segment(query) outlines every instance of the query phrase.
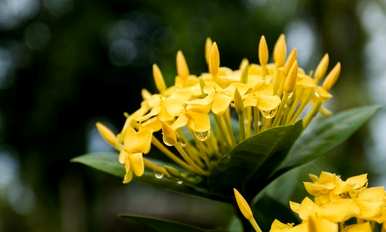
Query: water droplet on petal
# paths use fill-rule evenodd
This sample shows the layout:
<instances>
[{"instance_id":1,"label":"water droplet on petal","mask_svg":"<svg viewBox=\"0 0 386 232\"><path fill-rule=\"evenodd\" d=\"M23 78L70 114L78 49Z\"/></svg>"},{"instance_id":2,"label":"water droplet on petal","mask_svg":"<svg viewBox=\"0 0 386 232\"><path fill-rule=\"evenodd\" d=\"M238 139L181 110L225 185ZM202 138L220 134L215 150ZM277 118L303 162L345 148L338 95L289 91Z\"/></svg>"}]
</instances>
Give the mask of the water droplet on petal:
<instances>
[{"instance_id":1,"label":"water droplet on petal","mask_svg":"<svg viewBox=\"0 0 386 232\"><path fill-rule=\"evenodd\" d=\"M155 173L155 178L158 179L162 179L164 176L164 174L160 173Z\"/></svg>"},{"instance_id":2,"label":"water droplet on petal","mask_svg":"<svg viewBox=\"0 0 386 232\"><path fill-rule=\"evenodd\" d=\"M174 146L174 144L168 137L163 134L162 139L163 137L163 143L164 141L165 145L170 146Z\"/></svg>"},{"instance_id":3,"label":"water droplet on petal","mask_svg":"<svg viewBox=\"0 0 386 232\"><path fill-rule=\"evenodd\" d=\"M200 141L204 141L207 140L208 136L209 138L210 132L211 131L206 131L202 132L194 132L195 137Z\"/></svg>"}]
</instances>

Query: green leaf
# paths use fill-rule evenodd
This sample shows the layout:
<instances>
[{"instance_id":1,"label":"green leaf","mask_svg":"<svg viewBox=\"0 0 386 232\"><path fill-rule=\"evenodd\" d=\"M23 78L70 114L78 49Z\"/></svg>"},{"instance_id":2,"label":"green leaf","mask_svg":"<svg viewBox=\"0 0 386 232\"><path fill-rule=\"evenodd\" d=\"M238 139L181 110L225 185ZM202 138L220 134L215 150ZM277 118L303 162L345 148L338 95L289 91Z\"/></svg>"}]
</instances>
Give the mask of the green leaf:
<instances>
[{"instance_id":1,"label":"green leaf","mask_svg":"<svg viewBox=\"0 0 386 232\"><path fill-rule=\"evenodd\" d=\"M317 123L316 123L311 127L299 138L291 149L286 159L276 172L272 178L275 178L285 172L315 159L326 153L346 140L366 122L380 107L378 106L366 106L349 110L336 114Z\"/></svg>"},{"instance_id":2,"label":"green leaf","mask_svg":"<svg viewBox=\"0 0 386 232\"><path fill-rule=\"evenodd\" d=\"M164 177L160 178L156 178L153 172L145 171L143 176L134 178L134 181L137 181L151 184L157 186L170 189L176 191L195 195L217 200L224 200L222 196L215 194L210 193L204 189L192 184L187 182L183 182L174 178L168 178ZM92 153L83 155L72 159L71 161L83 164L109 174L119 177L123 177L125 172L123 167L118 161L118 157L116 153L104 152L106 153ZM153 160L151 161L158 162L160 161Z\"/></svg>"},{"instance_id":3,"label":"green leaf","mask_svg":"<svg viewBox=\"0 0 386 232\"><path fill-rule=\"evenodd\" d=\"M213 173L208 179L209 188L215 192L220 192L231 199L232 193L232 189L235 187L242 191L245 197L250 200L262 189L258 187L262 178L266 178L284 159L292 145L300 134L302 130L302 123L299 122L293 125L282 126L269 129L247 139L235 147L217 166Z\"/></svg>"},{"instance_id":4,"label":"green leaf","mask_svg":"<svg viewBox=\"0 0 386 232\"><path fill-rule=\"evenodd\" d=\"M167 219L160 218L141 215L137 215L132 214L128 215L120 215L120 217L130 220L134 222L143 224L159 232L214 232L223 232L230 231L227 229L221 229L213 228L211 229L198 227L191 225L186 224L178 221Z\"/></svg>"},{"instance_id":5,"label":"green leaf","mask_svg":"<svg viewBox=\"0 0 386 232\"><path fill-rule=\"evenodd\" d=\"M118 155L114 153L110 153L106 152L107 153L93 153L80 156L72 159L71 162L75 162L84 164L85 165L107 173L115 176L122 177L124 176L124 169L122 165L118 162Z\"/></svg>"}]
</instances>

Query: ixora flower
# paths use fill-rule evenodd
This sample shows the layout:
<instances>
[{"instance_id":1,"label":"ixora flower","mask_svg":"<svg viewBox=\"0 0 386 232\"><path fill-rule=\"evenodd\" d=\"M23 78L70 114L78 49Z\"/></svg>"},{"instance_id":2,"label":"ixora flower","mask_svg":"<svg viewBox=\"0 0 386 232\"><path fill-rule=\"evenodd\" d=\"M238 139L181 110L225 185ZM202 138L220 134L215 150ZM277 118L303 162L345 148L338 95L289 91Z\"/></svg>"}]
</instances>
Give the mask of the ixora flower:
<instances>
[{"instance_id":1,"label":"ixora flower","mask_svg":"<svg viewBox=\"0 0 386 232\"><path fill-rule=\"evenodd\" d=\"M258 49L258 64L252 63L245 59L241 63L239 69L235 70L220 66L220 54L217 44L208 38L205 45L205 56L209 71L198 76L191 74L186 61L182 52L178 51L176 59L177 71L174 86L166 87L162 73L157 65L153 65L153 77L159 93L152 94L146 90L142 91L143 100L139 109L126 117L126 121L120 133L116 135L99 122L97 127L102 137L120 153L119 162L125 167L126 173L124 183L130 182L134 176L142 176L145 168L166 176L181 177L177 169L167 165L162 165L144 157L150 150L151 146L155 147L187 172L199 176L209 176L220 159L237 145L246 139L262 131L275 127L293 124L302 119L305 128L319 112L325 115L332 114L322 105L332 97L330 90L336 82L339 76L341 68L340 63L336 64L328 74L329 56L325 55L317 66L314 72L306 73L299 65L297 61L297 49L292 49L287 57L287 48L284 35L280 35L273 49L273 62L269 63L269 48L263 35L260 39Z\"/></svg>"},{"instance_id":2,"label":"ixora flower","mask_svg":"<svg viewBox=\"0 0 386 232\"><path fill-rule=\"evenodd\" d=\"M290 202L290 209L295 212L303 222L295 226L293 223L283 223L278 220L274 220L271 226L270 232L336 232L340 231L349 232L366 232L377 231L378 225L382 232L386 231L386 192L384 187L367 187L367 174L364 174L352 177L344 181L338 176L332 173L322 172L319 177L310 174L311 182L304 182L305 190L315 198L313 200L307 197L300 203ZM241 194L234 188L234 195L238 206L242 214L251 224L255 231L262 232L253 216L251 208Z\"/></svg>"}]
</instances>

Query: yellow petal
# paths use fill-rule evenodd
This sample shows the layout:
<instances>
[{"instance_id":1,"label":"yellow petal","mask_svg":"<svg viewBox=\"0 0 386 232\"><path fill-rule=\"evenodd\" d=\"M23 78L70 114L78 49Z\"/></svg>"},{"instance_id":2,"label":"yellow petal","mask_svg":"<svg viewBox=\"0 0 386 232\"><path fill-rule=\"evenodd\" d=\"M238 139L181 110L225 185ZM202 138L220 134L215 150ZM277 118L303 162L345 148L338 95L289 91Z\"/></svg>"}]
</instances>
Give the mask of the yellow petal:
<instances>
[{"instance_id":1,"label":"yellow petal","mask_svg":"<svg viewBox=\"0 0 386 232\"><path fill-rule=\"evenodd\" d=\"M323 102L328 100L332 98L332 96L328 91L321 87L317 87L315 91L315 95L316 99L317 99Z\"/></svg>"},{"instance_id":2,"label":"yellow petal","mask_svg":"<svg viewBox=\"0 0 386 232\"><path fill-rule=\"evenodd\" d=\"M275 219L271 225L271 227L270 232L280 232L289 231L287 230L293 227L291 224L285 224L276 219Z\"/></svg>"},{"instance_id":3,"label":"yellow petal","mask_svg":"<svg viewBox=\"0 0 386 232\"><path fill-rule=\"evenodd\" d=\"M253 218L253 214L251 209L249 205L243 196L234 188L233 191L234 191L234 195L236 200L236 202L240 210L240 211L244 217L248 220L252 220Z\"/></svg>"},{"instance_id":4,"label":"yellow petal","mask_svg":"<svg viewBox=\"0 0 386 232\"><path fill-rule=\"evenodd\" d=\"M310 232L338 232L338 225L325 219L316 217L317 216L311 215L313 216L310 216L308 221L309 229Z\"/></svg>"},{"instance_id":5,"label":"yellow petal","mask_svg":"<svg viewBox=\"0 0 386 232\"><path fill-rule=\"evenodd\" d=\"M216 42L214 42L210 50L210 56L209 65L210 73L214 76L216 76L219 70L220 64L220 59L219 50L217 45Z\"/></svg>"},{"instance_id":6,"label":"yellow petal","mask_svg":"<svg viewBox=\"0 0 386 232\"><path fill-rule=\"evenodd\" d=\"M304 182L304 186L307 192L312 195L314 196L318 196L327 194L335 188L335 185L333 184L323 184L307 182Z\"/></svg>"},{"instance_id":7,"label":"yellow petal","mask_svg":"<svg viewBox=\"0 0 386 232\"><path fill-rule=\"evenodd\" d=\"M142 176L144 172L144 164L143 157L142 153L134 153L129 155L130 164L135 175L138 176Z\"/></svg>"},{"instance_id":8,"label":"yellow petal","mask_svg":"<svg viewBox=\"0 0 386 232\"><path fill-rule=\"evenodd\" d=\"M365 222L367 223L354 224L354 225L345 226L344 230L342 231L345 232L372 232L372 230L371 226L369 222Z\"/></svg>"},{"instance_id":9,"label":"yellow petal","mask_svg":"<svg viewBox=\"0 0 386 232\"><path fill-rule=\"evenodd\" d=\"M360 211L358 207L355 202L351 199L338 199L324 205L320 207L319 211L319 215L322 217L334 222L338 223L339 222L343 222L358 215Z\"/></svg>"},{"instance_id":10,"label":"yellow petal","mask_svg":"<svg viewBox=\"0 0 386 232\"><path fill-rule=\"evenodd\" d=\"M185 80L188 78L189 74L189 69L184 56L181 50L177 52L176 62L177 68L177 72L178 76Z\"/></svg>"},{"instance_id":11,"label":"yellow petal","mask_svg":"<svg viewBox=\"0 0 386 232\"><path fill-rule=\"evenodd\" d=\"M264 36L261 36L259 43L259 60L260 64L264 66L265 65L268 63L269 57L269 53L267 44Z\"/></svg>"},{"instance_id":12,"label":"yellow petal","mask_svg":"<svg viewBox=\"0 0 386 232\"><path fill-rule=\"evenodd\" d=\"M360 175L354 176L347 179L346 182L347 183L355 189L359 189L366 186L368 182L367 175L368 174L362 174Z\"/></svg>"},{"instance_id":13,"label":"yellow petal","mask_svg":"<svg viewBox=\"0 0 386 232\"><path fill-rule=\"evenodd\" d=\"M280 97L279 97L275 95L259 95L258 97L257 106L261 112L267 112L275 110L278 108L281 102Z\"/></svg>"},{"instance_id":14,"label":"yellow petal","mask_svg":"<svg viewBox=\"0 0 386 232\"><path fill-rule=\"evenodd\" d=\"M177 142L177 136L175 130L170 126L166 123L162 123L162 130L163 140L166 145L171 146L175 145Z\"/></svg>"},{"instance_id":15,"label":"yellow petal","mask_svg":"<svg viewBox=\"0 0 386 232\"><path fill-rule=\"evenodd\" d=\"M117 145L117 139L113 132L101 123L97 122L96 125L97 129L104 140L110 144L110 145L115 146Z\"/></svg>"},{"instance_id":16,"label":"yellow petal","mask_svg":"<svg viewBox=\"0 0 386 232\"><path fill-rule=\"evenodd\" d=\"M339 77L341 70L341 66L339 62L335 65L335 66L330 72L327 76L324 82L323 83L323 88L328 91L329 90L333 87Z\"/></svg>"},{"instance_id":17,"label":"yellow petal","mask_svg":"<svg viewBox=\"0 0 386 232\"><path fill-rule=\"evenodd\" d=\"M210 122L209 115L206 113L195 112L191 111L193 112L187 112L187 115L189 119L189 126L194 132L203 133L210 131Z\"/></svg>"},{"instance_id":18,"label":"yellow petal","mask_svg":"<svg viewBox=\"0 0 386 232\"><path fill-rule=\"evenodd\" d=\"M124 167L125 165L125 173L123 182L124 184L128 183L133 179L133 175L132 171L130 167L130 162L125 162Z\"/></svg>"},{"instance_id":19,"label":"yellow petal","mask_svg":"<svg viewBox=\"0 0 386 232\"><path fill-rule=\"evenodd\" d=\"M176 130L178 129L186 126L188 122L188 119L185 114L181 114L174 122L171 127L172 127L172 129Z\"/></svg>"},{"instance_id":20,"label":"yellow petal","mask_svg":"<svg viewBox=\"0 0 386 232\"><path fill-rule=\"evenodd\" d=\"M278 39L274 47L273 56L275 64L280 67L281 66L283 66L285 62L287 49L286 44L285 38L284 34L281 34Z\"/></svg>"},{"instance_id":21,"label":"yellow petal","mask_svg":"<svg viewBox=\"0 0 386 232\"><path fill-rule=\"evenodd\" d=\"M124 164L125 164L128 159L129 154L124 150L121 150L119 154L119 163Z\"/></svg>"},{"instance_id":22,"label":"yellow petal","mask_svg":"<svg viewBox=\"0 0 386 232\"><path fill-rule=\"evenodd\" d=\"M307 197L299 204L300 203L291 202L290 200L290 207L293 212L297 213L299 217L303 220L307 220L311 214L312 215L315 214L319 209L319 208L312 200Z\"/></svg>"},{"instance_id":23,"label":"yellow petal","mask_svg":"<svg viewBox=\"0 0 386 232\"><path fill-rule=\"evenodd\" d=\"M162 93L166 88L166 87L163 76L159 68L156 64L153 64L153 76L155 84L160 93Z\"/></svg>"},{"instance_id":24,"label":"yellow petal","mask_svg":"<svg viewBox=\"0 0 386 232\"><path fill-rule=\"evenodd\" d=\"M159 131L161 128L161 123L159 119L157 118L159 117L154 117L142 123L141 126L143 129L148 130L154 132Z\"/></svg>"},{"instance_id":25,"label":"yellow petal","mask_svg":"<svg viewBox=\"0 0 386 232\"><path fill-rule=\"evenodd\" d=\"M329 55L327 54L325 54L318 65L315 71L314 78L314 79L317 84L324 76L327 70L329 62Z\"/></svg>"},{"instance_id":26,"label":"yellow petal","mask_svg":"<svg viewBox=\"0 0 386 232\"><path fill-rule=\"evenodd\" d=\"M228 96L227 95L218 93L219 94L215 94L212 105L212 107L211 109L214 114L219 115L223 114L228 108L232 100L233 99Z\"/></svg>"},{"instance_id":27,"label":"yellow petal","mask_svg":"<svg viewBox=\"0 0 386 232\"><path fill-rule=\"evenodd\" d=\"M357 199L356 197L356 202L358 206L360 209L360 214L358 217L363 219L370 220L380 215L381 215L383 209L384 201L384 187L372 187L363 190L359 192Z\"/></svg>"},{"instance_id":28,"label":"yellow petal","mask_svg":"<svg viewBox=\"0 0 386 232\"><path fill-rule=\"evenodd\" d=\"M125 147L129 153L136 153L138 152L147 154L150 150L151 146L152 135L152 131L148 129L142 128L137 133L134 129L130 128L125 132L123 140L124 142Z\"/></svg>"}]
</instances>

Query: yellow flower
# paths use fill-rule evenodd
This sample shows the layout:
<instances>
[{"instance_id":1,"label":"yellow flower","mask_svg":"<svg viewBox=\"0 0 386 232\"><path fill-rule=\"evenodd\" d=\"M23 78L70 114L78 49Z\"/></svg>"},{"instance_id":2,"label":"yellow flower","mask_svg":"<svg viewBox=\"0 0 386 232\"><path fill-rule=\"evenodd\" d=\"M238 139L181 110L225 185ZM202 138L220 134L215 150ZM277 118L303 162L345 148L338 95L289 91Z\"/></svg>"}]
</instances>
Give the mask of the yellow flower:
<instances>
[{"instance_id":1,"label":"yellow flower","mask_svg":"<svg viewBox=\"0 0 386 232\"><path fill-rule=\"evenodd\" d=\"M331 113L322 105L333 96L328 92L336 82L339 76L341 68L339 62L325 77L328 67L328 55L324 56L317 68L314 76L307 75L297 62L297 49L292 49L287 58L287 47L284 34L279 36L271 55L269 47L264 36L259 39L258 48L258 62L254 63L244 59L236 70L221 66L221 57L218 44L208 38L205 44L205 59L208 66L208 72L197 75L191 74L185 57L181 51L177 51L176 60L177 75L173 86L167 86L160 68L154 63L153 68L153 77L157 91L153 94L146 90L142 90L143 100L137 110L129 116L120 134L116 136L104 127L99 125L98 129L105 140L120 152L123 148L130 158L132 154L147 154L150 148L150 143L191 175L209 175L223 157L227 153L237 144L262 131L277 126L292 124L302 119L305 128L320 111L324 116ZM137 157L136 161L124 161L125 170L135 170L133 164L137 163L155 172L172 169L155 165L147 159ZM312 184L309 191L325 191L325 186L318 184ZM180 179L180 175L173 171L167 171L163 173ZM133 172L137 177L140 172ZM126 180L131 179L129 173ZM144 165L139 163L143 159Z\"/></svg>"}]
</instances>

